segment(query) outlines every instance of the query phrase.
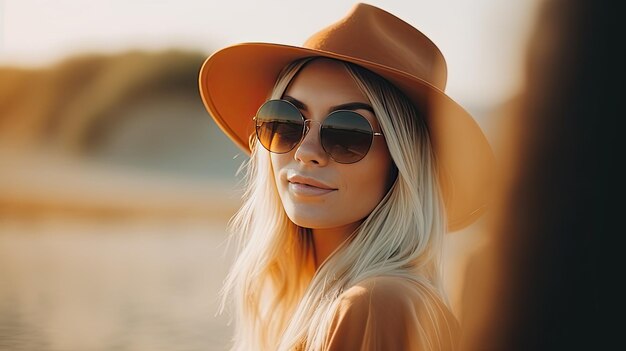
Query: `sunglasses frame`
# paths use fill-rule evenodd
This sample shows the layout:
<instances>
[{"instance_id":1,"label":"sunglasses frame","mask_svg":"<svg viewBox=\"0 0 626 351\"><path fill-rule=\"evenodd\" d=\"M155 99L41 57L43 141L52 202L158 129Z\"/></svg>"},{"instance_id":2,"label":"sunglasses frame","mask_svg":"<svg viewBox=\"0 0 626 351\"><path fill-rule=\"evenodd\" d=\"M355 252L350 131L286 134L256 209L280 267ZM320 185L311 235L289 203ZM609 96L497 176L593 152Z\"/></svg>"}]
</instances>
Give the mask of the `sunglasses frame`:
<instances>
[{"instance_id":1,"label":"sunglasses frame","mask_svg":"<svg viewBox=\"0 0 626 351\"><path fill-rule=\"evenodd\" d=\"M284 154L290 152L300 145L310 130L310 124L314 122L319 124L320 129L318 135L320 145L326 154L337 163L346 164L350 164L358 162L364 158L371 148L375 136L384 136L383 132L376 132L368 119L358 112L351 110L337 110L333 111L326 116L322 122L313 121L305 118L298 108L290 101L282 99L271 99L263 103L259 108L256 115L252 118L255 122L255 135L260 144L269 152L277 154ZM329 116L339 112L347 112L356 114L365 120L368 124L370 128L372 137L367 150L362 157L357 160L350 162L342 162L337 160L327 151L322 142L322 133L321 133L323 124ZM258 116L260 110L268 103L274 101L278 101L286 103L292 106L302 119L303 125L301 136L298 142L288 150L283 152L277 152L270 150L264 145L259 136L259 128L257 116ZM308 123L309 127L306 127Z\"/></svg>"}]
</instances>

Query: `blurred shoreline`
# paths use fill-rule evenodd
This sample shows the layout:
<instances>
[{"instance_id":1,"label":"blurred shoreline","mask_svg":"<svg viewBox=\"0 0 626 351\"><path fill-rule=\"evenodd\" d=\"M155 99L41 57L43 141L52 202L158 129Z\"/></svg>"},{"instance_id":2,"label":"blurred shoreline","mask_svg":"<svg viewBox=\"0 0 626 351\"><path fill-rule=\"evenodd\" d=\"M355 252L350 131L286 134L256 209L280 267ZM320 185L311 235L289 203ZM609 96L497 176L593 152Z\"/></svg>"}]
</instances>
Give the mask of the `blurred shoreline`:
<instances>
[{"instance_id":1,"label":"blurred shoreline","mask_svg":"<svg viewBox=\"0 0 626 351\"><path fill-rule=\"evenodd\" d=\"M87 216L147 216L187 218L214 218L223 219L231 216L239 204L240 194L234 181L214 179L200 180L172 176L114 166L41 152L11 152L0 148L0 200L0 214L35 214L39 213Z\"/></svg>"}]
</instances>

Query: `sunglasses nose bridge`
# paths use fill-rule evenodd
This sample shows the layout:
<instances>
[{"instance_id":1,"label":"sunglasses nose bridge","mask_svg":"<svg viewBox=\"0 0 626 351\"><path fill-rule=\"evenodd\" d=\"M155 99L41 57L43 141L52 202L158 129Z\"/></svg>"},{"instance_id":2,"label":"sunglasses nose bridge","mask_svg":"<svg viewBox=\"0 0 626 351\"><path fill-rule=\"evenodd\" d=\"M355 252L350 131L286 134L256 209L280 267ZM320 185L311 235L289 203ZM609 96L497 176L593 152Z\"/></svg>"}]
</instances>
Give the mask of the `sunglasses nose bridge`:
<instances>
[{"instance_id":1,"label":"sunglasses nose bridge","mask_svg":"<svg viewBox=\"0 0 626 351\"><path fill-rule=\"evenodd\" d=\"M304 120L304 128L303 139L307 135L311 128L311 124L314 123L320 124L319 125L321 129L321 122L315 121L309 119L305 119L307 120Z\"/></svg>"},{"instance_id":2,"label":"sunglasses nose bridge","mask_svg":"<svg viewBox=\"0 0 626 351\"><path fill-rule=\"evenodd\" d=\"M321 135L320 135L322 123L320 122L309 119L304 119L304 130L299 144L297 147L297 153L301 153L305 152L306 154L313 153L318 154L320 151L325 154L325 150L321 143ZM308 139L308 135L311 130L313 122L319 125L317 136L313 135ZM307 151L301 151L302 148ZM317 150L319 151L312 151Z\"/></svg>"}]
</instances>

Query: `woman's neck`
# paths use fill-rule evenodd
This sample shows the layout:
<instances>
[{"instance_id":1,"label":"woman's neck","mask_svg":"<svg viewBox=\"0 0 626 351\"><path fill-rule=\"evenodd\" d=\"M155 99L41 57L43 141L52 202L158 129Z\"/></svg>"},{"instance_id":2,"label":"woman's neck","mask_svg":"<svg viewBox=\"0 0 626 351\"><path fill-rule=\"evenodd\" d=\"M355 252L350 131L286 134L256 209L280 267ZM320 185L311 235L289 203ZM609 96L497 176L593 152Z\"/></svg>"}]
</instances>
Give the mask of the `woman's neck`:
<instances>
[{"instance_id":1,"label":"woman's neck","mask_svg":"<svg viewBox=\"0 0 626 351\"><path fill-rule=\"evenodd\" d=\"M358 222L339 227L324 229L312 229L312 234L315 253L315 266L317 270L326 259L350 236L360 223Z\"/></svg>"}]
</instances>

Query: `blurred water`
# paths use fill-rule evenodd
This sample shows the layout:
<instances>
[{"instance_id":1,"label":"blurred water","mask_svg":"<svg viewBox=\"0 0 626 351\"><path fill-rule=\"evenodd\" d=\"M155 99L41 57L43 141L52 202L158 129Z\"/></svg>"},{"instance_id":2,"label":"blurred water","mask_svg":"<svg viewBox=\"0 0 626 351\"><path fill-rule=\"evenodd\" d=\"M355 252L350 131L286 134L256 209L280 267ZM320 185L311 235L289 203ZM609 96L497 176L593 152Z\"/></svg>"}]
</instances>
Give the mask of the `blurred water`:
<instances>
[{"instance_id":1,"label":"blurred water","mask_svg":"<svg viewBox=\"0 0 626 351\"><path fill-rule=\"evenodd\" d=\"M0 218L0 350L74 350L78 351L119 350L226 350L231 334L226 315L215 316L218 306L218 292L231 259L225 246L225 220L132 218L101 221L94 219L67 218L57 217Z\"/></svg>"}]
</instances>

